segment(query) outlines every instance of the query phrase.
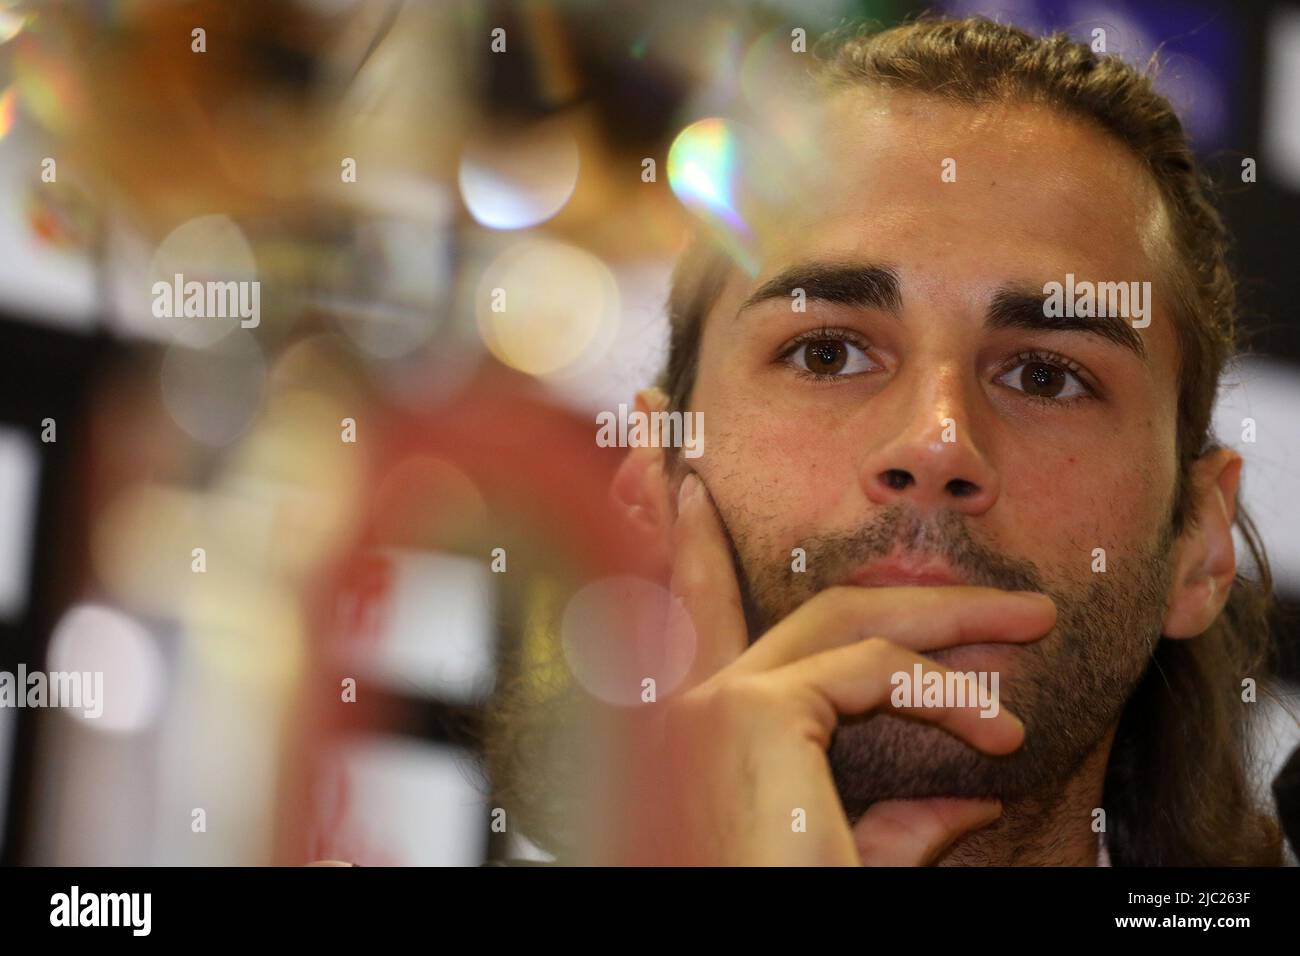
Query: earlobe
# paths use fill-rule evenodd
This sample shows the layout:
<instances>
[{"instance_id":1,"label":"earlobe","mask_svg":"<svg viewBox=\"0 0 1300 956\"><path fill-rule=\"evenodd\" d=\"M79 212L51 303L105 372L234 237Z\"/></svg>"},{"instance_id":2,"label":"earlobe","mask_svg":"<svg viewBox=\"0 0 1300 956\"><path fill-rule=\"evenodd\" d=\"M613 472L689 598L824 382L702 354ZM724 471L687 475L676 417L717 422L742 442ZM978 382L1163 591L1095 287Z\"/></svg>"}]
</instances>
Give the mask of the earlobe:
<instances>
[{"instance_id":1,"label":"earlobe","mask_svg":"<svg viewBox=\"0 0 1300 956\"><path fill-rule=\"evenodd\" d=\"M1217 449L1202 456L1192 465L1193 519L1187 522L1177 542L1167 610L1161 631L1165 637L1188 638L1201 634L1211 626L1226 604L1236 573L1235 549L1233 530L1242 458L1229 449Z\"/></svg>"}]
</instances>

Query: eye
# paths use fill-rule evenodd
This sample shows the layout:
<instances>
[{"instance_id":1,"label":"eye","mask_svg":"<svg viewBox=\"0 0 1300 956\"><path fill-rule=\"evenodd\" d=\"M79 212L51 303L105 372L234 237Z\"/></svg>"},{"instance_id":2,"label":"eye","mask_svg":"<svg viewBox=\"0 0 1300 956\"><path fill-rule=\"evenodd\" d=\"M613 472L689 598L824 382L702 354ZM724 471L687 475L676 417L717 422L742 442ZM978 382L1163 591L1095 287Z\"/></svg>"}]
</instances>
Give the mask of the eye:
<instances>
[{"instance_id":1,"label":"eye","mask_svg":"<svg viewBox=\"0 0 1300 956\"><path fill-rule=\"evenodd\" d=\"M821 378L841 378L859 374L879 368L862 346L836 335L819 332L797 341L785 354L782 359L800 371Z\"/></svg>"},{"instance_id":2,"label":"eye","mask_svg":"<svg viewBox=\"0 0 1300 956\"><path fill-rule=\"evenodd\" d=\"M1033 398L1065 402L1091 396L1091 391L1079 376L1077 367L1067 359L1035 353L1028 353L1016 357L1015 364L1000 375L995 381L1023 392Z\"/></svg>"}]
</instances>

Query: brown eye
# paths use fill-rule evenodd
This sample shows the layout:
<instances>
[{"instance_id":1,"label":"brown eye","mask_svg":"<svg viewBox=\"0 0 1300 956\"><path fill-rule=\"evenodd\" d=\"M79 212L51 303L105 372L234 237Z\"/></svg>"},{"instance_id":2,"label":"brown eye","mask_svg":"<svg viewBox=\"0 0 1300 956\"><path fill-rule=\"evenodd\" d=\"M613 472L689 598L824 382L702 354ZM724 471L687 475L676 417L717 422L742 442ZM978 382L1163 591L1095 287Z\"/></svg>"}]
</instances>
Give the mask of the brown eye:
<instances>
[{"instance_id":1,"label":"brown eye","mask_svg":"<svg viewBox=\"0 0 1300 956\"><path fill-rule=\"evenodd\" d=\"M828 336L820 338L810 338L792 347L781 359L784 363L820 379L846 379L868 372L880 370L881 366L875 362L862 345L855 344L854 341Z\"/></svg>"},{"instance_id":2,"label":"brown eye","mask_svg":"<svg viewBox=\"0 0 1300 956\"><path fill-rule=\"evenodd\" d=\"M844 342L835 340L823 340L808 343L804 347L804 362L807 370L816 374L829 375L838 374L848 362L848 352Z\"/></svg>"},{"instance_id":3,"label":"brown eye","mask_svg":"<svg viewBox=\"0 0 1300 956\"><path fill-rule=\"evenodd\" d=\"M1060 368L1040 362L1030 362L1022 366L1021 379L1021 386L1027 394L1045 398L1056 398L1063 390L1066 384L1066 371Z\"/></svg>"},{"instance_id":4,"label":"brown eye","mask_svg":"<svg viewBox=\"0 0 1300 956\"><path fill-rule=\"evenodd\" d=\"M1065 360L1057 361L1050 360L1050 356L1038 357L1031 355L1017 356L1019 363L1001 374L996 381L1035 399L1067 403L1072 400L1089 397L1092 392Z\"/></svg>"}]
</instances>

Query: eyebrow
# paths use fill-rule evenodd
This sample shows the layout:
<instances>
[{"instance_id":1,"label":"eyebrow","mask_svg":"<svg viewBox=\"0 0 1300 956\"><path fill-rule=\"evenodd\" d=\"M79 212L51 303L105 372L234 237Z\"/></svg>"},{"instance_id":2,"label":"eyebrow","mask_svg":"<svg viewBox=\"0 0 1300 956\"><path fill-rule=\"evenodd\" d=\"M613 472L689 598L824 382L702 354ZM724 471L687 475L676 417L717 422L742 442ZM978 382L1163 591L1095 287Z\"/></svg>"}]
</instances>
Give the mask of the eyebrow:
<instances>
[{"instance_id":1,"label":"eyebrow","mask_svg":"<svg viewBox=\"0 0 1300 956\"><path fill-rule=\"evenodd\" d=\"M762 285L741 304L738 314L759 303L775 299L788 300L796 290L802 289L808 298L866 308L880 308L897 316L902 310L901 285L897 273L891 266L880 264L805 263L790 267ZM1022 329L1034 331L1082 332L1099 336L1128 349L1144 361L1148 357L1141 336L1119 316L1052 316L1045 314L1046 293L1020 287L1004 287L994 294L986 318L986 327L993 329Z\"/></svg>"},{"instance_id":2,"label":"eyebrow","mask_svg":"<svg viewBox=\"0 0 1300 956\"><path fill-rule=\"evenodd\" d=\"M901 310L902 300L897 273L889 266L869 264L840 265L813 263L793 266L762 285L744 301L738 312L764 301L775 299L788 299L798 290L802 289L807 298L856 306L880 308L896 314Z\"/></svg>"},{"instance_id":3,"label":"eyebrow","mask_svg":"<svg viewBox=\"0 0 1300 956\"><path fill-rule=\"evenodd\" d=\"M1094 334L1127 348L1144 360L1148 357L1141 336L1120 316L1052 316L1045 314L1044 304L1049 296L1043 293L1021 289L1001 289L994 295L986 320L986 327L993 329L1005 329L1010 328L1040 331L1075 331Z\"/></svg>"}]
</instances>

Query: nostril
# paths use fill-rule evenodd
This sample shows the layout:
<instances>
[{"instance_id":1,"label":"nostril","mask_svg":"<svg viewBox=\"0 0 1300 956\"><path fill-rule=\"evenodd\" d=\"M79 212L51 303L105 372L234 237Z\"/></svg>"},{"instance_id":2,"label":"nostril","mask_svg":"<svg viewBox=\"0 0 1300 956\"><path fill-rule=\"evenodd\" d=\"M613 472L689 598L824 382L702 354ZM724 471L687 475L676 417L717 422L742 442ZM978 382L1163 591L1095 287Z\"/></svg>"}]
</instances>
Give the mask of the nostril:
<instances>
[{"instance_id":1,"label":"nostril","mask_svg":"<svg viewBox=\"0 0 1300 956\"><path fill-rule=\"evenodd\" d=\"M884 484L893 490L904 490L914 481L913 477L909 472L899 469L890 469L881 473L881 478Z\"/></svg>"},{"instance_id":2,"label":"nostril","mask_svg":"<svg viewBox=\"0 0 1300 956\"><path fill-rule=\"evenodd\" d=\"M954 497L958 498L971 497L979 491L978 486L972 482L962 479L952 479L946 484L945 489Z\"/></svg>"}]
</instances>

